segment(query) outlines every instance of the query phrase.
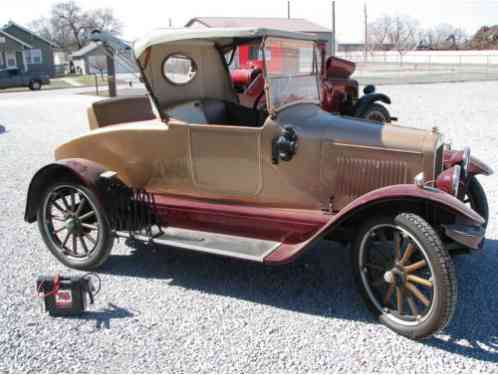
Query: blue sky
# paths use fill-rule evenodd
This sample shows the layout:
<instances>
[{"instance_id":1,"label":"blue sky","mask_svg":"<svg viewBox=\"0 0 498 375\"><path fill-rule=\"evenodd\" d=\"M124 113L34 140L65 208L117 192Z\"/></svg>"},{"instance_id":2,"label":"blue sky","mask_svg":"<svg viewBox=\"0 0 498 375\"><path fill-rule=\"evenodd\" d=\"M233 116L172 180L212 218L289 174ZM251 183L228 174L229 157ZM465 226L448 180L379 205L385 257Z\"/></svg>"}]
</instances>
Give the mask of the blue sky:
<instances>
[{"instance_id":1,"label":"blue sky","mask_svg":"<svg viewBox=\"0 0 498 375\"><path fill-rule=\"evenodd\" d=\"M168 26L168 19L172 17L175 28L182 26L191 18L197 16L254 16L287 17L287 0L142 0L138 1L116 0L79 0L83 8L102 7L113 8L125 25L124 36L130 40L140 36L153 28ZM423 27L427 27L444 22L462 27L470 33L474 32L483 24L498 24L498 0L418 0L414 1L400 0L366 0L370 19L385 14L407 14L418 19ZM361 41L363 30L363 8L364 0L336 0L338 38L343 42ZM25 0L16 2L3 0L0 22L5 23L10 19L26 25L31 20L42 15L47 15L54 0ZM331 26L331 0L291 0L292 17L306 18L327 27Z\"/></svg>"}]
</instances>

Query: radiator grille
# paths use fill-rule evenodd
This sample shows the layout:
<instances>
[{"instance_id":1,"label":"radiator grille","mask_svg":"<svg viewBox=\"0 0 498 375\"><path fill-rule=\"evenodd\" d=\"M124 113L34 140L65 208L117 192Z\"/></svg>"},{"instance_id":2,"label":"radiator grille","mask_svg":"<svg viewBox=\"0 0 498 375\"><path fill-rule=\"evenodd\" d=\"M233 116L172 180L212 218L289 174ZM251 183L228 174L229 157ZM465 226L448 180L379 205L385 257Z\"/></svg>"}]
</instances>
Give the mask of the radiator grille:
<instances>
[{"instance_id":1,"label":"radiator grille","mask_svg":"<svg viewBox=\"0 0 498 375\"><path fill-rule=\"evenodd\" d=\"M337 158L337 170L336 187L335 191L344 196L356 197L378 188L390 185L407 183L408 177L408 170L406 162L391 160L370 160L346 157L341 156Z\"/></svg>"},{"instance_id":2,"label":"radiator grille","mask_svg":"<svg viewBox=\"0 0 498 375\"><path fill-rule=\"evenodd\" d=\"M434 178L438 178L437 177L443 170L443 157L445 145L443 144L439 146L436 152L435 159L435 174Z\"/></svg>"}]
</instances>

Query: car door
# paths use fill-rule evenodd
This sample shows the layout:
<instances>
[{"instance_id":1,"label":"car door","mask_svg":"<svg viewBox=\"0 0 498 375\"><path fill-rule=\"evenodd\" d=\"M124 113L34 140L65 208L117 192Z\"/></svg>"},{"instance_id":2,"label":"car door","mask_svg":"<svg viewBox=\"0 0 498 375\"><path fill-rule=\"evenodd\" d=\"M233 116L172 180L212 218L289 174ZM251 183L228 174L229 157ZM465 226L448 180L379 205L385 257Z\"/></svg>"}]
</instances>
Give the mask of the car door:
<instances>
[{"instance_id":1,"label":"car door","mask_svg":"<svg viewBox=\"0 0 498 375\"><path fill-rule=\"evenodd\" d=\"M190 124L188 128L190 167L193 184L197 190L209 195L226 195L241 198L257 196L261 191L263 184L262 169L261 140L262 128L256 128L240 126L212 125L200 125Z\"/></svg>"},{"instance_id":2,"label":"car door","mask_svg":"<svg viewBox=\"0 0 498 375\"><path fill-rule=\"evenodd\" d=\"M9 71L10 77L10 83L11 87L14 87L23 86L23 78L21 74L19 69L13 69Z\"/></svg>"}]
</instances>

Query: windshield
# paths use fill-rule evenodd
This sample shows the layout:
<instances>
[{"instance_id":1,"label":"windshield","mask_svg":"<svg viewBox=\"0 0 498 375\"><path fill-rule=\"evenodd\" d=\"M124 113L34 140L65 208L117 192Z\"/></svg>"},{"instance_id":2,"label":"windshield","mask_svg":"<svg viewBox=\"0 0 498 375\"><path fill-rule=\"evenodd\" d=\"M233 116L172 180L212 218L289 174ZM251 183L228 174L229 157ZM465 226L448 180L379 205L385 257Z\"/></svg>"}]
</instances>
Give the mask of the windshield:
<instances>
[{"instance_id":1,"label":"windshield","mask_svg":"<svg viewBox=\"0 0 498 375\"><path fill-rule=\"evenodd\" d=\"M265 61L267 80L269 85L270 103L272 109L277 109L283 105L302 100L319 102L319 91L317 69L317 52L314 42L298 40L275 38L268 38L265 43Z\"/></svg>"}]
</instances>

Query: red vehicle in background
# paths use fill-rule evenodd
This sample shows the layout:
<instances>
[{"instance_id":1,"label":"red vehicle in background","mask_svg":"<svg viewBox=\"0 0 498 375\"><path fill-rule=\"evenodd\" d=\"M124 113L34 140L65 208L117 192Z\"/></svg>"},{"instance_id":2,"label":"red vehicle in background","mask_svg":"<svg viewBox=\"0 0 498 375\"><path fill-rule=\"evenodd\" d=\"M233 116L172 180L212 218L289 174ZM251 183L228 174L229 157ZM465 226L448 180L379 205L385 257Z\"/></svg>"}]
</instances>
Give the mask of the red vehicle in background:
<instances>
[{"instance_id":1,"label":"red vehicle in background","mask_svg":"<svg viewBox=\"0 0 498 375\"><path fill-rule=\"evenodd\" d=\"M359 97L359 82L350 78L357 67L353 62L332 56L326 58L324 43L320 47L320 63L321 105L324 110L344 116L357 117L379 122L389 122L398 120L391 116L385 105L391 104L391 100L387 95L376 92L375 86L369 84L364 88L363 95ZM264 78L262 74L263 64L263 51L258 44L239 45L237 69L231 69L231 77L240 99L240 103L246 106L256 108L264 104ZM264 51L271 56L264 56L271 61L275 54L273 64L279 64L279 50L268 50Z\"/></svg>"}]
</instances>

